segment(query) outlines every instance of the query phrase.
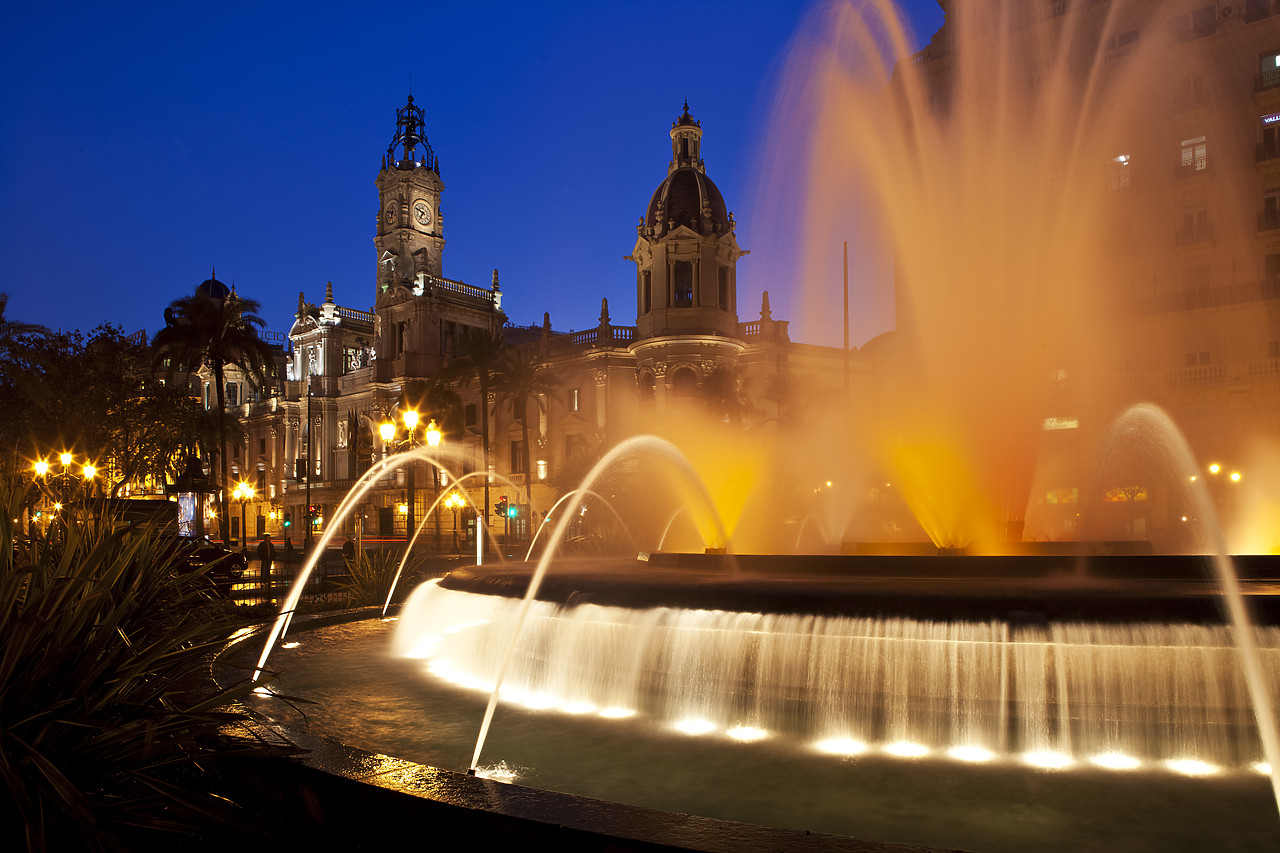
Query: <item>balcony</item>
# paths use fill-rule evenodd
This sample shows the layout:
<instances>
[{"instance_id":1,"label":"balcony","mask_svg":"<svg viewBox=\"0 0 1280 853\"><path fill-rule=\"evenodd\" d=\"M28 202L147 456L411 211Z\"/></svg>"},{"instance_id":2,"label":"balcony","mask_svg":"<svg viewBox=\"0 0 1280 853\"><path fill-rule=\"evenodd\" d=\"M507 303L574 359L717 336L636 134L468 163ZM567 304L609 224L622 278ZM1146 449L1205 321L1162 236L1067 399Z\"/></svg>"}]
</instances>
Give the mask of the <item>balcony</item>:
<instances>
[{"instance_id":1,"label":"balcony","mask_svg":"<svg viewBox=\"0 0 1280 853\"><path fill-rule=\"evenodd\" d=\"M1273 68L1265 71L1255 76L1255 93L1259 93L1280 87L1280 68Z\"/></svg>"},{"instance_id":2,"label":"balcony","mask_svg":"<svg viewBox=\"0 0 1280 853\"><path fill-rule=\"evenodd\" d=\"M1184 179L1193 177L1206 175L1208 172L1208 166L1207 159L1203 157L1199 159L1175 164L1174 171L1174 175L1175 179Z\"/></svg>"},{"instance_id":3,"label":"balcony","mask_svg":"<svg viewBox=\"0 0 1280 853\"><path fill-rule=\"evenodd\" d=\"M1280 209L1264 211L1258 214L1258 226L1257 230L1261 232L1273 230L1280 228Z\"/></svg>"},{"instance_id":4,"label":"balcony","mask_svg":"<svg viewBox=\"0 0 1280 853\"><path fill-rule=\"evenodd\" d=\"M1260 142L1255 145L1255 162L1259 163L1278 158L1280 158L1280 139L1267 142Z\"/></svg>"}]
</instances>

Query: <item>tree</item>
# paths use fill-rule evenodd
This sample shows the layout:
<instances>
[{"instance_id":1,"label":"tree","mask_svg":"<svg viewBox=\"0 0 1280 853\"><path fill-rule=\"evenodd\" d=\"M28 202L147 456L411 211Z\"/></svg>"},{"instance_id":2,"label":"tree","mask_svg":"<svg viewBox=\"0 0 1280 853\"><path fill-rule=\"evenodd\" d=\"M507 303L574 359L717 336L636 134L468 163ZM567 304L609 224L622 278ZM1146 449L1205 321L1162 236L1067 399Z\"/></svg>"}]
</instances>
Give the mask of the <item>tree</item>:
<instances>
[{"instance_id":1,"label":"tree","mask_svg":"<svg viewBox=\"0 0 1280 853\"><path fill-rule=\"evenodd\" d=\"M522 442L526 500L532 505L531 484L531 459L528 420L528 401L532 399L538 412L546 411L543 397L557 395L561 382L549 373L546 364L532 347L518 347L507 350L502 358L495 382L499 403L509 403L514 417L520 421Z\"/></svg>"},{"instance_id":2,"label":"tree","mask_svg":"<svg viewBox=\"0 0 1280 853\"><path fill-rule=\"evenodd\" d=\"M119 328L102 324L86 337L80 332L28 335L11 339L6 345L0 377L0 435L15 448L14 467L24 468L30 460L65 450L73 453L79 463L90 462L97 467L104 490L117 495L125 484L151 477L161 483L174 464L175 454L204 413L184 389L154 381L150 373L150 349L134 337L123 336Z\"/></svg>"},{"instance_id":3,"label":"tree","mask_svg":"<svg viewBox=\"0 0 1280 853\"><path fill-rule=\"evenodd\" d=\"M166 373L171 379L177 371L193 372L202 365L212 372L215 386L221 476L219 508L223 542L227 541L229 510L229 464L226 451L227 441L225 388L225 368L230 365L240 368L254 387L260 388L267 384L269 367L273 360L273 350L258 337L258 330L266 324L258 315L261 306L257 301L240 297L233 290L227 295L221 295L222 283L212 280L191 295L174 300L166 312L167 326L158 332L153 340L153 367L167 359Z\"/></svg>"},{"instance_id":4,"label":"tree","mask_svg":"<svg viewBox=\"0 0 1280 853\"><path fill-rule=\"evenodd\" d=\"M494 388L495 380L501 369L505 343L503 330L474 327L466 327L460 339L462 356L450 365L445 375L448 379L463 381L475 381L479 390L482 440L482 463L485 469L484 486L484 513L488 513L490 505L489 465L489 392Z\"/></svg>"}]
</instances>

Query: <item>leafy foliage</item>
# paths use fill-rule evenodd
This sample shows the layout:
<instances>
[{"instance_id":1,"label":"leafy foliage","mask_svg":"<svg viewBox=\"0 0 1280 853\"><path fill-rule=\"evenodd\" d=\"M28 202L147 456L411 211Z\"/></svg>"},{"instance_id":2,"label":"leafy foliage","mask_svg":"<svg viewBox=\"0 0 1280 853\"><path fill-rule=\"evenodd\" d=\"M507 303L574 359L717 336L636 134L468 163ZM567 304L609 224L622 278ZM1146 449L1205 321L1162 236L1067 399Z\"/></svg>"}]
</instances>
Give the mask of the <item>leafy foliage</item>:
<instances>
[{"instance_id":1,"label":"leafy foliage","mask_svg":"<svg viewBox=\"0 0 1280 853\"><path fill-rule=\"evenodd\" d=\"M209 656L231 633L205 591L210 587L202 572L191 573L163 561L155 537L90 519L54 526L52 536L26 536L14 525L24 494L6 482L0 490L0 637L0 790L0 842L9 849L124 849L167 832L189 835L236 819L231 803L209 793L205 772L216 758L262 752L261 748L221 737L218 729L240 716L224 708L252 687L247 682L228 692L213 692L202 678Z\"/></svg>"},{"instance_id":2,"label":"leafy foliage","mask_svg":"<svg viewBox=\"0 0 1280 853\"><path fill-rule=\"evenodd\" d=\"M399 566L400 554L393 550L358 550L354 559L345 561L350 580L342 585L341 591L349 607L380 605L385 601ZM405 568L412 576L412 563ZM408 588L407 584L401 588Z\"/></svg>"},{"instance_id":3,"label":"leafy foliage","mask_svg":"<svg viewBox=\"0 0 1280 853\"><path fill-rule=\"evenodd\" d=\"M150 351L142 342L123 336L118 328L103 325L86 336L79 332L31 334L10 338L0 351L0 439L17 453L3 457L5 468L25 469L29 460L68 450L98 466L110 489L150 476L158 480L173 472L177 450L198 434L202 415L198 403L181 388L154 381L149 373Z\"/></svg>"},{"instance_id":4,"label":"leafy foliage","mask_svg":"<svg viewBox=\"0 0 1280 853\"><path fill-rule=\"evenodd\" d=\"M500 404L504 402L510 405L514 417L519 419L521 426L526 501L532 500L531 485L532 479L529 427L530 418L545 410L544 397L557 397L561 381L550 373L545 362L539 356L535 348L526 346L507 349L503 354L494 382ZM529 412L529 403L532 399L535 412Z\"/></svg>"},{"instance_id":5,"label":"leafy foliage","mask_svg":"<svg viewBox=\"0 0 1280 853\"><path fill-rule=\"evenodd\" d=\"M266 323L257 315L261 305L256 301L238 296L233 290L227 297L216 297L200 292L174 300L166 311L167 324L152 340L154 364L167 361L166 374L171 378L179 371L193 372L204 364L213 374L217 405L218 448L223 451L228 445L227 413L225 395L225 368L232 364L243 370L250 383L260 389L268 384L274 359L273 349L259 338L258 332ZM220 452L221 485L220 518L229 519L229 463L225 452Z\"/></svg>"}]
</instances>

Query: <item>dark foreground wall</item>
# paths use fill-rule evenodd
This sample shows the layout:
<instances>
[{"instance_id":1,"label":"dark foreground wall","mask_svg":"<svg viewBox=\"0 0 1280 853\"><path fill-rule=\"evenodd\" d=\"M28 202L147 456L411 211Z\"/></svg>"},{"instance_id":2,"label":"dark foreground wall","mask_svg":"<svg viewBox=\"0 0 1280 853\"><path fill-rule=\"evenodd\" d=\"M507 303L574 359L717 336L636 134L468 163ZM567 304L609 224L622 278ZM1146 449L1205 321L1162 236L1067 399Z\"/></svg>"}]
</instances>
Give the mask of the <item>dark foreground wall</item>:
<instances>
[{"instance_id":1,"label":"dark foreground wall","mask_svg":"<svg viewBox=\"0 0 1280 853\"><path fill-rule=\"evenodd\" d=\"M270 835L287 849L328 849L384 851L407 840L415 849L443 850L576 851L707 851L711 853L764 853L768 851L827 851L845 853L943 853L939 849L773 829L620 805L481 779L369 753L303 736L300 743L311 750L298 758L278 758L241 766L236 783L268 818Z\"/></svg>"}]
</instances>

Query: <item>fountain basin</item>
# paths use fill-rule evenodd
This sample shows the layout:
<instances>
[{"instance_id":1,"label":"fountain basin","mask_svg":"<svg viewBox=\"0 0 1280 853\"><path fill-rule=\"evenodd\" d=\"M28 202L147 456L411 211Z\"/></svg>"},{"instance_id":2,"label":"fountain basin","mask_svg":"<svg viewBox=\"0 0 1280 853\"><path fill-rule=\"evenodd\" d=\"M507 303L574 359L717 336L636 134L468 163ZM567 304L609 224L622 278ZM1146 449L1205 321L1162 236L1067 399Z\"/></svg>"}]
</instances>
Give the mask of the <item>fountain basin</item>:
<instances>
[{"instance_id":1,"label":"fountain basin","mask_svg":"<svg viewBox=\"0 0 1280 853\"><path fill-rule=\"evenodd\" d=\"M301 755L256 762L239 770L238 778L276 830L302 846L309 840L328 848L364 849L372 838L408 838L426 830L434 843L495 846L505 841L569 851L706 851L710 853L762 853L779 850L842 853L947 853L953 849L872 841L821 833L782 829L646 808L493 780L437 767L343 742L374 743L386 734L369 725L352 735L336 719L349 719L350 702L365 694L357 684L345 703L308 690L323 703L303 717L275 699L254 697L261 722L233 727L229 734L302 749ZM376 619L376 607L341 614L299 617L291 631L310 649L329 644L312 642L318 632L343 631L346 624L360 621L384 642L388 620ZM246 631L224 652L214 670L227 680L253 665L253 640L260 640L264 631ZM281 654L286 672L293 671L299 654L287 649ZM347 652L353 648L344 634L335 641ZM383 697L373 697L370 704L380 708Z\"/></svg>"},{"instance_id":2,"label":"fountain basin","mask_svg":"<svg viewBox=\"0 0 1280 853\"><path fill-rule=\"evenodd\" d=\"M1017 622L1081 621L1116 622L1151 621L1223 624L1221 593L1206 557L1135 555L1081 558L1065 555L1022 557L877 557L654 554L645 561L597 560L561 561L547 574L538 592L537 600L565 605L592 604L633 608L665 607L766 613L861 616L886 615L953 621L1001 619ZM1243 590L1257 625L1280 625L1280 558L1271 556L1235 557ZM535 566L530 563L504 563L456 569L444 578L441 588L511 598L523 598Z\"/></svg>"}]
</instances>

